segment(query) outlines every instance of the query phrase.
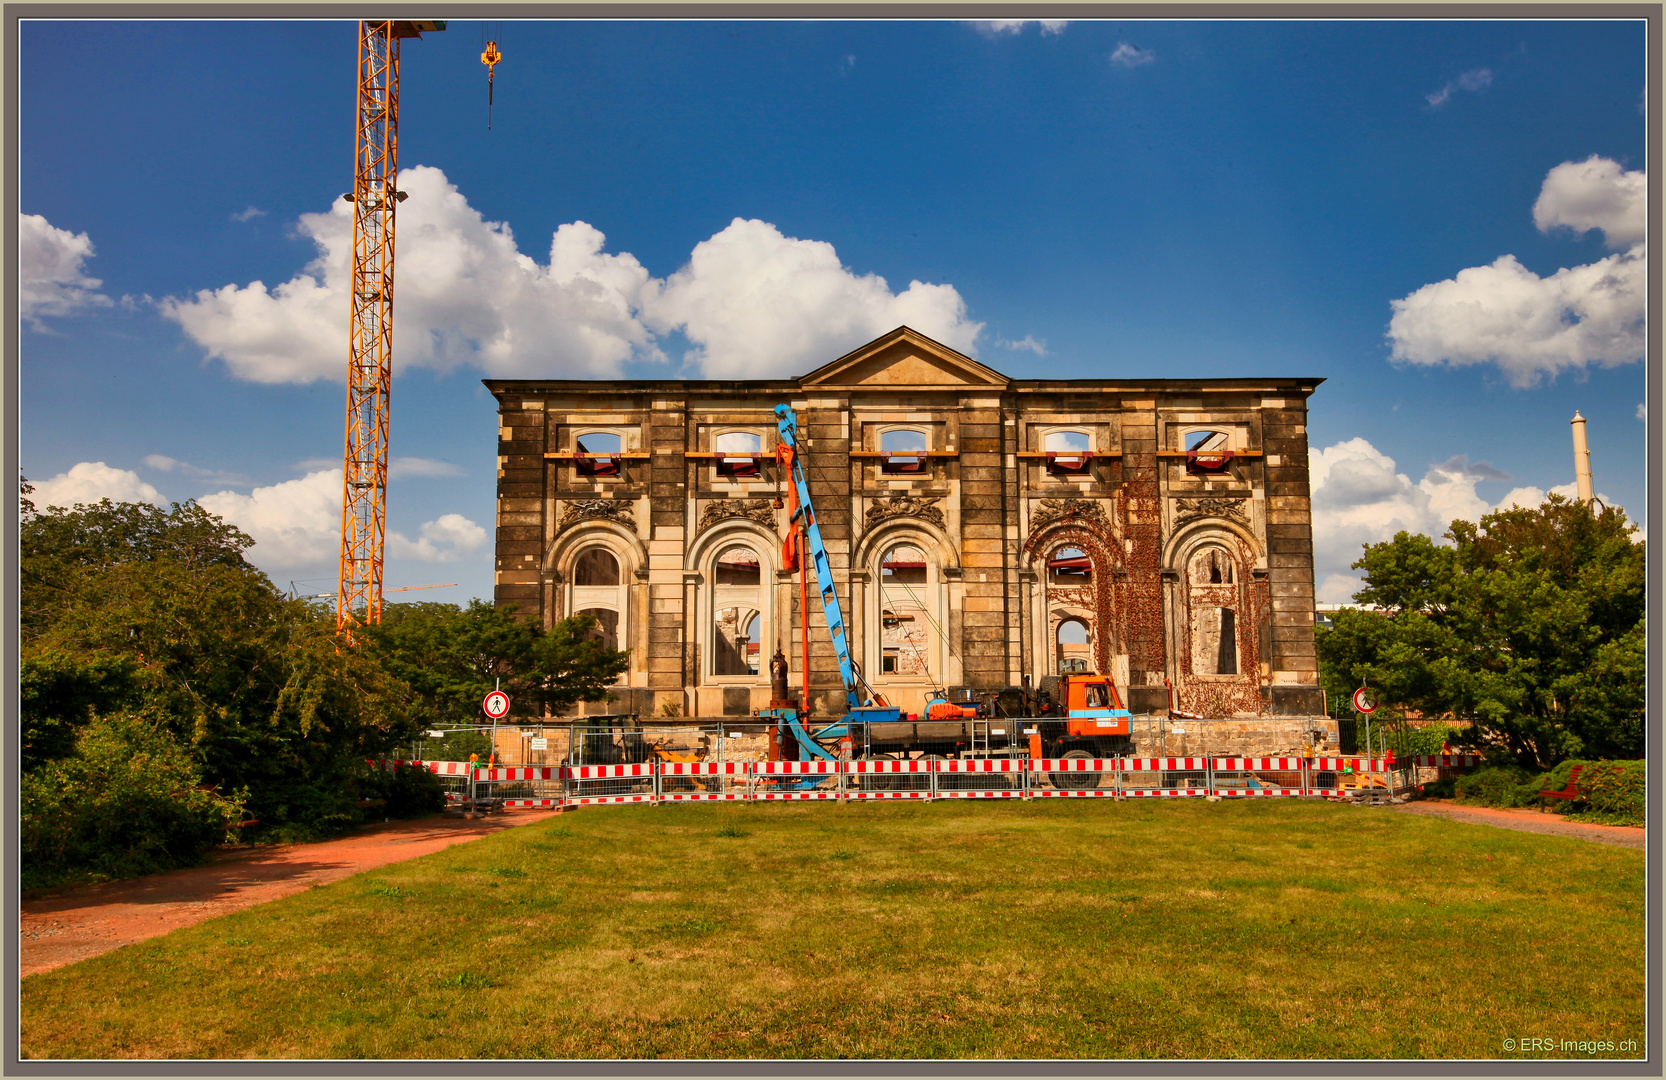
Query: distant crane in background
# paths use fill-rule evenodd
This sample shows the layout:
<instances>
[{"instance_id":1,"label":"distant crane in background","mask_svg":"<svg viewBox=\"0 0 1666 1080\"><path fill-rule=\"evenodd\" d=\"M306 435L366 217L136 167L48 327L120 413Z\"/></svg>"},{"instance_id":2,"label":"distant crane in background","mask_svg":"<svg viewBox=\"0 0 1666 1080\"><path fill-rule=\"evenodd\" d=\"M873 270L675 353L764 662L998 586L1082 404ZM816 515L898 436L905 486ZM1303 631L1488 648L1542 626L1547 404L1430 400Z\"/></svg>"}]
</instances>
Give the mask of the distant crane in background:
<instances>
[{"instance_id":1,"label":"distant crane in background","mask_svg":"<svg viewBox=\"0 0 1666 1080\"><path fill-rule=\"evenodd\" d=\"M354 204L353 257L340 568L337 598L337 632L351 646L357 626L379 623L381 618L394 274L395 208L407 195L397 189L397 148L400 41L445 29L445 21L360 21L354 191L342 197Z\"/></svg>"}]
</instances>

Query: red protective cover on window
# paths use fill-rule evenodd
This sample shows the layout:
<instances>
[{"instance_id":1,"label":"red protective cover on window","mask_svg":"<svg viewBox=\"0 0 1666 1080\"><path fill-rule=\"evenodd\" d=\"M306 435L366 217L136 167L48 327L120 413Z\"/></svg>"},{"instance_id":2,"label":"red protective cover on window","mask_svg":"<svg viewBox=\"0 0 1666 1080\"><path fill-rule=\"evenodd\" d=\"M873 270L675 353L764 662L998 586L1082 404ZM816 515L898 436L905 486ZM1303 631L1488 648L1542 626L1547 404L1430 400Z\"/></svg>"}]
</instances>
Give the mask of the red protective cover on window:
<instances>
[{"instance_id":1,"label":"red protective cover on window","mask_svg":"<svg viewBox=\"0 0 1666 1080\"><path fill-rule=\"evenodd\" d=\"M1076 475L1088 473L1093 451L1048 451L1047 456L1047 465L1049 473Z\"/></svg>"},{"instance_id":2,"label":"red protective cover on window","mask_svg":"<svg viewBox=\"0 0 1666 1080\"><path fill-rule=\"evenodd\" d=\"M1228 466L1234 457L1233 450L1220 450L1206 451L1188 450L1187 455L1187 467L1189 472L1221 472Z\"/></svg>"},{"instance_id":3,"label":"red protective cover on window","mask_svg":"<svg viewBox=\"0 0 1666 1080\"><path fill-rule=\"evenodd\" d=\"M619 476L621 462L619 458L614 456L602 457L586 457L575 453L574 460L580 473L584 475L599 476Z\"/></svg>"},{"instance_id":4,"label":"red protective cover on window","mask_svg":"<svg viewBox=\"0 0 1666 1080\"><path fill-rule=\"evenodd\" d=\"M919 473L925 471L926 464L929 459L926 452L899 451L901 452L884 452L882 459L882 471L888 473Z\"/></svg>"}]
</instances>

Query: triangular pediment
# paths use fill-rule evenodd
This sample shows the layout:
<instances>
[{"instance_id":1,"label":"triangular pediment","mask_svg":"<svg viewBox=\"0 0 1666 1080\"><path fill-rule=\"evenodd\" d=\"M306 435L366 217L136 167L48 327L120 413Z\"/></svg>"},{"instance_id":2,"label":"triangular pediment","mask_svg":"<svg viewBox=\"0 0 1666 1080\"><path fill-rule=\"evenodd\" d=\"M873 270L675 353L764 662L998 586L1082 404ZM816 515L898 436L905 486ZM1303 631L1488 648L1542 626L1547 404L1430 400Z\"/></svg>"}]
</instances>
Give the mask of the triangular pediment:
<instances>
[{"instance_id":1,"label":"triangular pediment","mask_svg":"<svg viewBox=\"0 0 1666 1080\"><path fill-rule=\"evenodd\" d=\"M937 341L903 326L800 378L800 386L883 387L948 389L963 387L1005 386L1009 381L1006 376Z\"/></svg>"}]
</instances>

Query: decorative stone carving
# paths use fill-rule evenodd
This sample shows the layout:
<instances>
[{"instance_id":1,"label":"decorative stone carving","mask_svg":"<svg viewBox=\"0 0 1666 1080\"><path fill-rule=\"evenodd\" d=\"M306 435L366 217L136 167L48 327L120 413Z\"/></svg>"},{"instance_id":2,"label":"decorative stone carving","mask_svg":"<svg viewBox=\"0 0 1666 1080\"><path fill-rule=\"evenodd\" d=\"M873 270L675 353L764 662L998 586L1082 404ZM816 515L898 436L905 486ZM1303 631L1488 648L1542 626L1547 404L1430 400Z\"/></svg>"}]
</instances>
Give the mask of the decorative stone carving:
<instances>
[{"instance_id":1,"label":"decorative stone carving","mask_svg":"<svg viewBox=\"0 0 1666 1080\"><path fill-rule=\"evenodd\" d=\"M1031 515L1031 533L1032 537L1042 529L1059 521L1072 521L1090 524L1108 532L1111 526L1100 501L1081 499L1041 499Z\"/></svg>"},{"instance_id":2,"label":"decorative stone carving","mask_svg":"<svg viewBox=\"0 0 1666 1080\"><path fill-rule=\"evenodd\" d=\"M1249 496L1227 497L1182 498L1176 500L1176 524L1203 517L1214 517L1230 519L1247 524L1248 520L1244 510L1244 500Z\"/></svg>"},{"instance_id":3,"label":"decorative stone carving","mask_svg":"<svg viewBox=\"0 0 1666 1080\"><path fill-rule=\"evenodd\" d=\"M865 523L868 530L889 519L897 517L912 517L929 522L947 531L947 524L942 511L936 504L941 500L937 497L921 497L902 495L873 501L866 510Z\"/></svg>"},{"instance_id":4,"label":"decorative stone carving","mask_svg":"<svg viewBox=\"0 0 1666 1080\"><path fill-rule=\"evenodd\" d=\"M591 499L562 502L557 533L579 522L586 520L602 520L615 523L635 533L637 528L632 500Z\"/></svg>"},{"instance_id":5,"label":"decorative stone carving","mask_svg":"<svg viewBox=\"0 0 1666 1080\"><path fill-rule=\"evenodd\" d=\"M768 528L776 527L776 513L769 500L724 499L711 501L706 504L699 520L696 532L701 532L721 521L734 517L742 517Z\"/></svg>"}]
</instances>

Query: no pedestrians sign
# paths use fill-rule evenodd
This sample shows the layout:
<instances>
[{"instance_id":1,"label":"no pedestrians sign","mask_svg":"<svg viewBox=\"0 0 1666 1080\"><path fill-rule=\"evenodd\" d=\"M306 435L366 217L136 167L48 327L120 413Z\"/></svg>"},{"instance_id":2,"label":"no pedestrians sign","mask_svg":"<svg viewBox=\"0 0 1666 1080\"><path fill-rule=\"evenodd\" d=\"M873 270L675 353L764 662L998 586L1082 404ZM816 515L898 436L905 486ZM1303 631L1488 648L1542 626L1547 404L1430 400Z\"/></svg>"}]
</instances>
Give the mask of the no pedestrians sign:
<instances>
[{"instance_id":1,"label":"no pedestrians sign","mask_svg":"<svg viewBox=\"0 0 1666 1080\"><path fill-rule=\"evenodd\" d=\"M487 717L494 720L502 719L508 714L510 707L510 697L500 690L494 690L486 695L483 701L483 709Z\"/></svg>"}]
</instances>

